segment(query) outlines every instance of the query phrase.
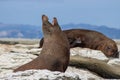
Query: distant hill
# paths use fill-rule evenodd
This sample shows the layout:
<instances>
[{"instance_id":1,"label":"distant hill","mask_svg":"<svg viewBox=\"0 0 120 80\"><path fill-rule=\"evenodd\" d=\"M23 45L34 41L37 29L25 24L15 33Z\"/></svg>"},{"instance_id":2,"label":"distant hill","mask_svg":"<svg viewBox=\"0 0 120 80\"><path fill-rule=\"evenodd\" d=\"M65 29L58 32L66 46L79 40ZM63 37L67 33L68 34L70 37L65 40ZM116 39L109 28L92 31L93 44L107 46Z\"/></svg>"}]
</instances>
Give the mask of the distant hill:
<instances>
[{"instance_id":1,"label":"distant hill","mask_svg":"<svg viewBox=\"0 0 120 80\"><path fill-rule=\"evenodd\" d=\"M109 28L109 27L102 25L104 26L99 26L87 24L68 24L64 25L61 25L62 29L66 29L64 30L69 29L75 28L82 29L88 29L98 31L102 33L110 38L115 39L120 39L120 29L113 28Z\"/></svg>"},{"instance_id":2,"label":"distant hill","mask_svg":"<svg viewBox=\"0 0 120 80\"><path fill-rule=\"evenodd\" d=\"M42 30L41 26L28 25L16 24L6 24L0 23L0 38L41 38L43 36L42 32L41 28ZM86 29L95 30L100 32L113 39L120 39L120 29L110 28L106 26L99 26L87 24L68 24L64 25L61 25L61 27L63 30L77 28L82 29Z\"/></svg>"},{"instance_id":3,"label":"distant hill","mask_svg":"<svg viewBox=\"0 0 120 80\"><path fill-rule=\"evenodd\" d=\"M1 22L0 27L0 38L7 38L5 37L10 38L38 38L42 37L41 27L39 26L28 25L24 25L20 24L21 25L17 24L2 24Z\"/></svg>"}]
</instances>

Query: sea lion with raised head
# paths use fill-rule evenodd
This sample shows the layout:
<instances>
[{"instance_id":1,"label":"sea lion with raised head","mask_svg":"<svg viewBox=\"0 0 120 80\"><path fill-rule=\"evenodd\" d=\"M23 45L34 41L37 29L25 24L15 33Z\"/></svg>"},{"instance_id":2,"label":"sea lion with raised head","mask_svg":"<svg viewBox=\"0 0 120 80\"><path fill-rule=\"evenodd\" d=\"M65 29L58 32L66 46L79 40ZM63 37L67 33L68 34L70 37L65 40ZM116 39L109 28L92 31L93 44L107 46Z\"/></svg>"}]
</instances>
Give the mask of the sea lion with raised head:
<instances>
[{"instance_id":1,"label":"sea lion with raised head","mask_svg":"<svg viewBox=\"0 0 120 80\"><path fill-rule=\"evenodd\" d=\"M68 40L64 33L62 31L58 23L56 18L53 19L53 23L52 24L48 21L48 17L44 15L42 17L42 28L44 36L44 42L42 50L38 57L32 61L14 70L14 72L18 71L22 71L32 69L47 69L53 71L58 71L65 72L66 69L69 63L70 52L70 48Z\"/></svg>"},{"instance_id":2,"label":"sea lion with raised head","mask_svg":"<svg viewBox=\"0 0 120 80\"><path fill-rule=\"evenodd\" d=\"M114 41L103 34L99 32L91 30L81 29L71 29L69 30L65 30L63 31L66 35L69 41L70 46L71 48L76 47L88 48L96 50L100 50L108 57L113 57L118 58L119 56L118 48L115 42L116 41ZM40 41L40 47L42 47L44 41L43 37Z\"/></svg>"}]
</instances>

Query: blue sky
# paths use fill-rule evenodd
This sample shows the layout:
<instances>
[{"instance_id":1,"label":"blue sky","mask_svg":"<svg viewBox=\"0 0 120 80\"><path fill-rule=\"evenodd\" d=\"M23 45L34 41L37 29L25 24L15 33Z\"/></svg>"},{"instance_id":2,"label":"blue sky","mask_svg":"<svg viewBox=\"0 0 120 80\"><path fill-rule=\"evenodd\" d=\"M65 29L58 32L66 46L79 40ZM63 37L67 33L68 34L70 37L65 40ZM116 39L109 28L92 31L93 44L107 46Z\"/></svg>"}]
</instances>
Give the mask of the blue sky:
<instances>
[{"instance_id":1,"label":"blue sky","mask_svg":"<svg viewBox=\"0 0 120 80\"><path fill-rule=\"evenodd\" d=\"M48 15L48 17L50 18L50 22L54 16L58 18L58 21L60 25L71 23L77 24L81 23L85 23L95 25L101 26L99 25L104 25L115 28L119 28L120 30L120 0L0 0L0 22L8 24L27 24L40 26L41 24L41 15L44 14Z\"/></svg>"}]
</instances>

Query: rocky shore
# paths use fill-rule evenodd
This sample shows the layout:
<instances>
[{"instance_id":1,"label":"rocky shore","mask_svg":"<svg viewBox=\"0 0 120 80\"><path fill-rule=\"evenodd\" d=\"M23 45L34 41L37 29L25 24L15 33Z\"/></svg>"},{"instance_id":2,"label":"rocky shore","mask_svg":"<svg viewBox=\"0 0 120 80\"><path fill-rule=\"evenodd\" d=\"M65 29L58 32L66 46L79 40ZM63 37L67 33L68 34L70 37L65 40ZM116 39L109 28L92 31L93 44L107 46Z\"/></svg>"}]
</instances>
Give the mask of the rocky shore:
<instances>
[{"instance_id":1,"label":"rocky shore","mask_svg":"<svg viewBox=\"0 0 120 80\"><path fill-rule=\"evenodd\" d=\"M88 69L82 69L69 66L66 72L65 73L57 72L58 71L53 72L48 70L28 70L20 72L13 73L13 70L18 67L32 60L37 57L38 54L40 54L42 48L38 48L39 44L39 39L6 39L0 39L0 80L81 80L79 79L86 80L98 80L105 79L92 72L87 70ZM101 51L93 50L85 48L83 49L84 48L75 47L77 48L73 48L70 50L71 56L75 56L76 55L90 58L94 58L100 60L107 61L107 64L113 66L114 66L119 69L120 69L120 58L117 59L111 58L110 59L105 56ZM120 42L119 40L115 40L118 46L120 52Z\"/></svg>"}]
</instances>

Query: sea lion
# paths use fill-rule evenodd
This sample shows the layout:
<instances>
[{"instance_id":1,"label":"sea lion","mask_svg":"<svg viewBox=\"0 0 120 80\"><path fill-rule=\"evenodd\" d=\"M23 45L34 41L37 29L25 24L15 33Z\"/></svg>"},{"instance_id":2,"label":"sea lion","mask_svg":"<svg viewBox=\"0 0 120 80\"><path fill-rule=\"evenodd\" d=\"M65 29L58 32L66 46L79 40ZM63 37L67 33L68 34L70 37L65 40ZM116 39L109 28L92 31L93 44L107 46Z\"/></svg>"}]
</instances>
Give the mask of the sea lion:
<instances>
[{"instance_id":1,"label":"sea lion","mask_svg":"<svg viewBox=\"0 0 120 80\"><path fill-rule=\"evenodd\" d=\"M103 34L99 32L91 30L81 29L72 29L68 30L65 30L63 31L66 35L69 41L70 46L71 48L76 47L88 48L96 50L100 50L108 57L113 57L118 58L119 56L119 54L117 46L115 42L116 41L114 41ZM40 46L41 48L44 41L43 37L40 42Z\"/></svg>"},{"instance_id":2,"label":"sea lion","mask_svg":"<svg viewBox=\"0 0 120 80\"><path fill-rule=\"evenodd\" d=\"M42 28L44 36L44 42L42 50L38 57L32 61L14 70L14 72L18 71L22 71L32 69L47 69L52 71L56 71L65 72L66 69L69 63L70 51L70 46L67 38L63 32L62 31L57 21L57 18L54 17L53 19L53 23L52 24L48 21L48 17L44 15L42 17Z\"/></svg>"}]
</instances>

